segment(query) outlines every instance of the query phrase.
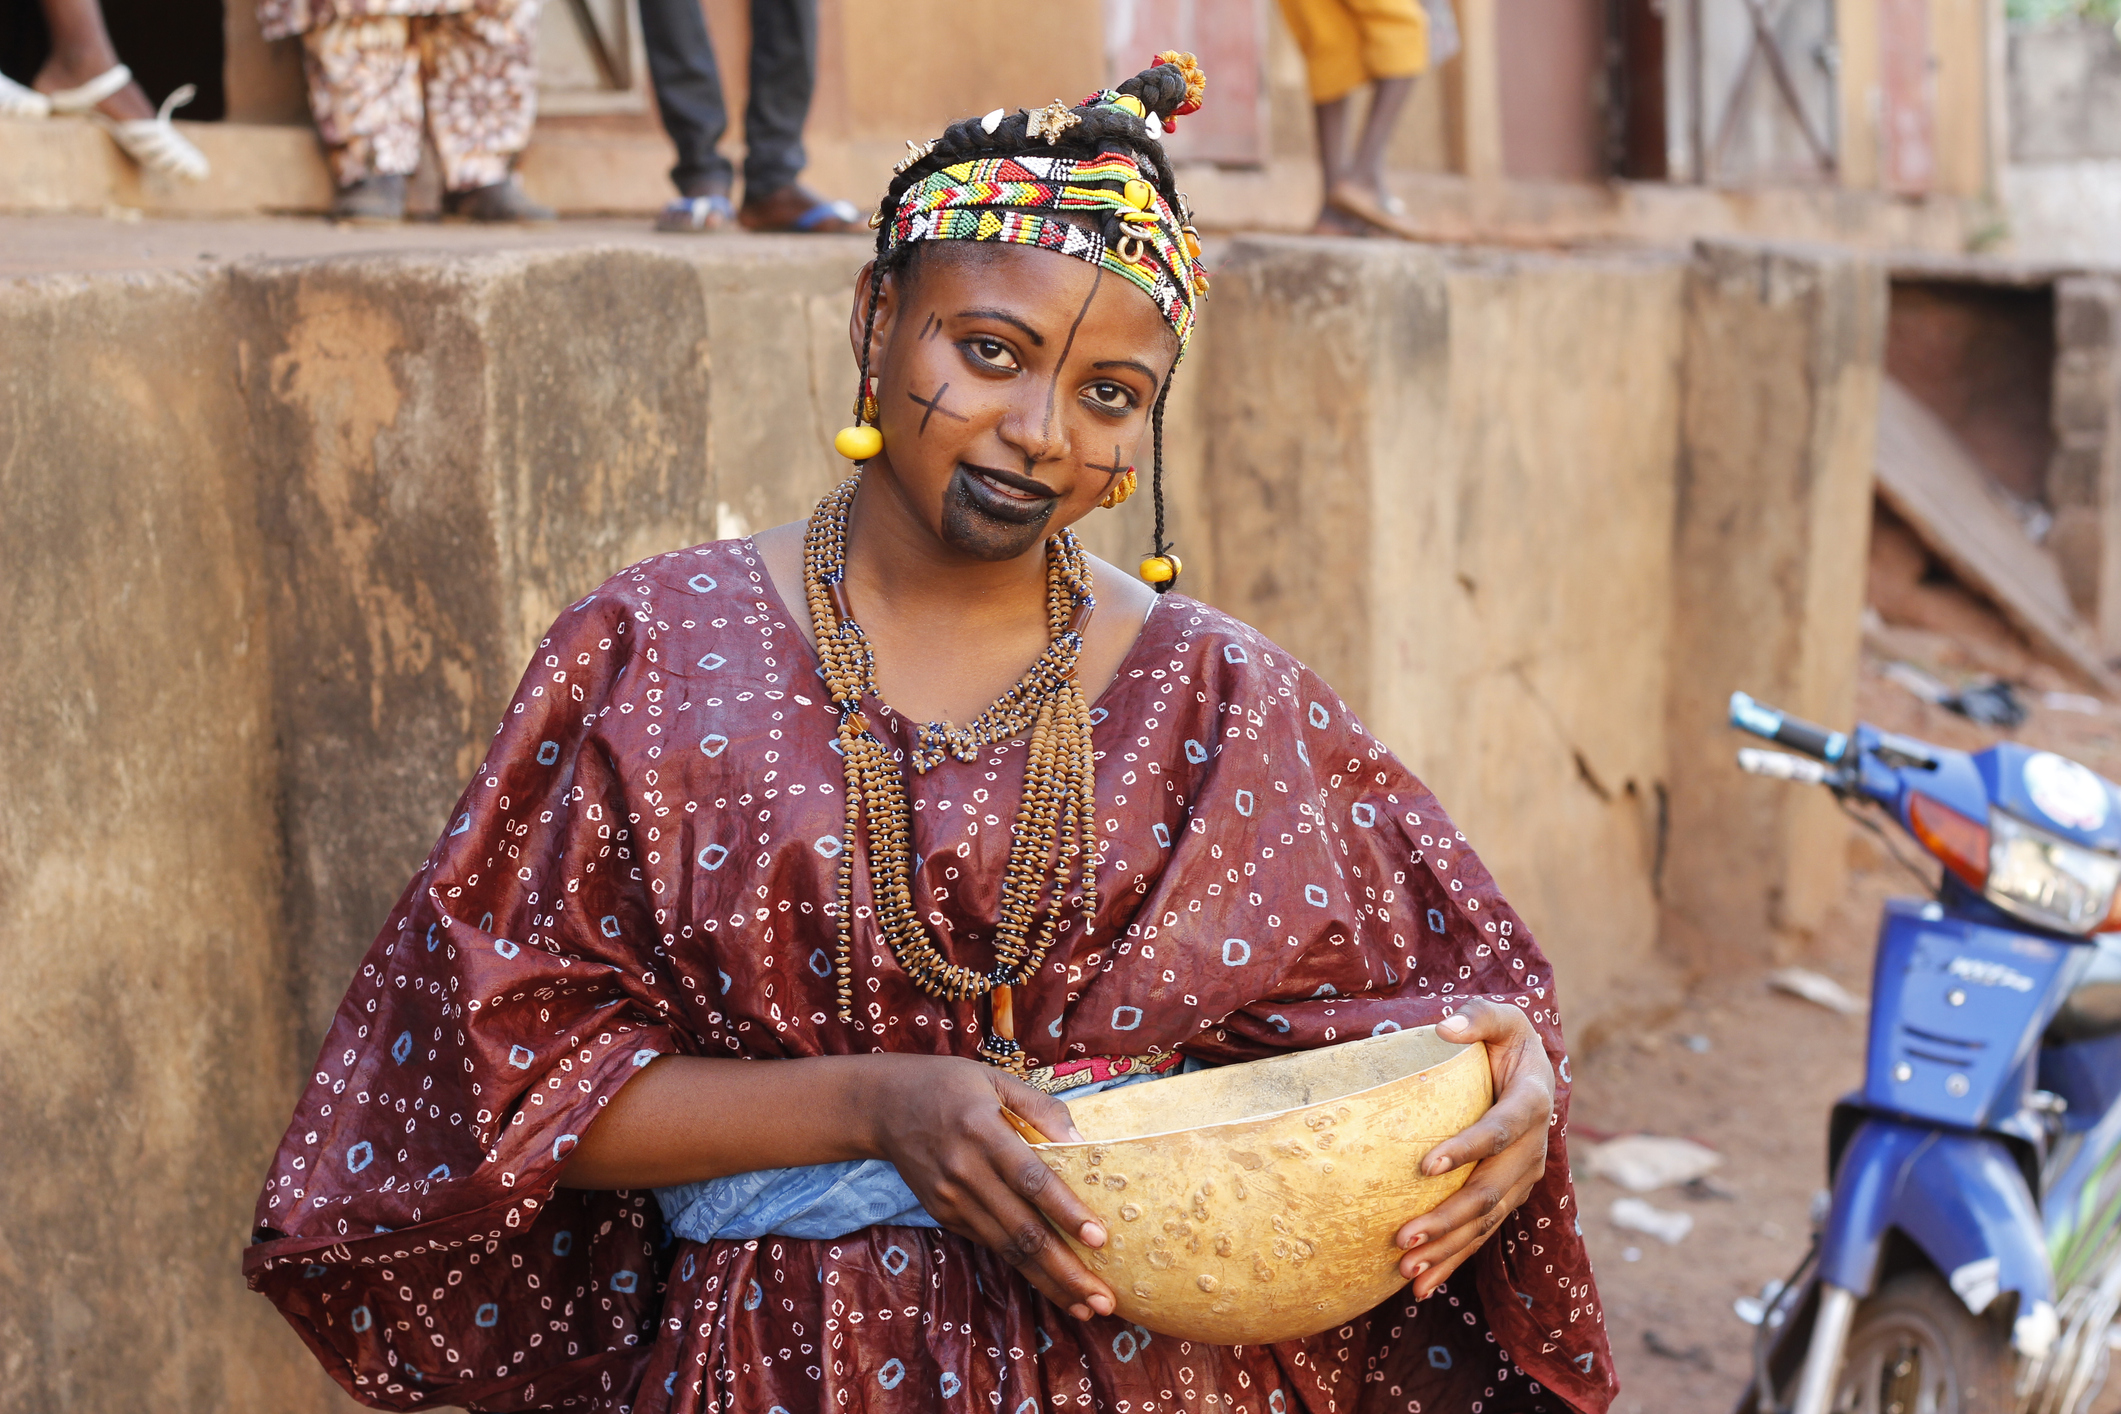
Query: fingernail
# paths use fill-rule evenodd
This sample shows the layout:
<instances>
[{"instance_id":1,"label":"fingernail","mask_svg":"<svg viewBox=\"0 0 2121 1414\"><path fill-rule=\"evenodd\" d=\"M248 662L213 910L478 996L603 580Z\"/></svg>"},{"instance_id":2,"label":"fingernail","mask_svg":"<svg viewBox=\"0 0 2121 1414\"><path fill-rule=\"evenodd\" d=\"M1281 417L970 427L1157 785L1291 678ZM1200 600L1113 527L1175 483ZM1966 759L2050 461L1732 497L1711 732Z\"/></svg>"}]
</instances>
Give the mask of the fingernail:
<instances>
[{"instance_id":1,"label":"fingernail","mask_svg":"<svg viewBox=\"0 0 2121 1414\"><path fill-rule=\"evenodd\" d=\"M1089 1307L1081 1303L1077 1303L1069 1308L1071 1316L1080 1321L1085 1321L1091 1318L1092 1313Z\"/></svg>"},{"instance_id":2,"label":"fingernail","mask_svg":"<svg viewBox=\"0 0 2121 1414\"><path fill-rule=\"evenodd\" d=\"M1076 1127L1071 1124L1067 1128L1067 1142L1085 1142L1084 1137Z\"/></svg>"},{"instance_id":3,"label":"fingernail","mask_svg":"<svg viewBox=\"0 0 2121 1414\"><path fill-rule=\"evenodd\" d=\"M1423 1232L1416 1232L1406 1244L1407 1249L1411 1250L1425 1242L1427 1239L1427 1234Z\"/></svg>"},{"instance_id":4,"label":"fingernail","mask_svg":"<svg viewBox=\"0 0 2121 1414\"><path fill-rule=\"evenodd\" d=\"M1112 1307L1111 1298L1101 1295L1097 1295L1090 1298L1090 1304L1097 1314L1102 1315L1110 1314Z\"/></svg>"},{"instance_id":5,"label":"fingernail","mask_svg":"<svg viewBox=\"0 0 2121 1414\"><path fill-rule=\"evenodd\" d=\"M1447 1154L1431 1155L1424 1163L1423 1168L1424 1173L1430 1176L1436 1176L1448 1172L1454 1165L1451 1157Z\"/></svg>"},{"instance_id":6,"label":"fingernail","mask_svg":"<svg viewBox=\"0 0 2121 1414\"><path fill-rule=\"evenodd\" d=\"M1080 1235L1084 1245L1093 1248L1103 1247L1107 1237L1105 1229L1097 1222L1085 1222L1080 1229Z\"/></svg>"},{"instance_id":7,"label":"fingernail","mask_svg":"<svg viewBox=\"0 0 2121 1414\"><path fill-rule=\"evenodd\" d=\"M1416 1263L1413 1273L1414 1277L1418 1279L1421 1275L1429 1269L1430 1264L1425 1261Z\"/></svg>"}]
</instances>

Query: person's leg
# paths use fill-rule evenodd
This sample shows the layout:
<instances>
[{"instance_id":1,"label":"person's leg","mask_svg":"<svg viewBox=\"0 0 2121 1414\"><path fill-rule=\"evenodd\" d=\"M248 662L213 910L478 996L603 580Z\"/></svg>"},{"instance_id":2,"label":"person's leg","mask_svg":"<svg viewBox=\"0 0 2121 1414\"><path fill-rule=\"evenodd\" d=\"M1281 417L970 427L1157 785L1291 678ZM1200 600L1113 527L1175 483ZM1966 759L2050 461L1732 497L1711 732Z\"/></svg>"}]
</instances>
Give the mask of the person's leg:
<instances>
[{"instance_id":1,"label":"person's leg","mask_svg":"<svg viewBox=\"0 0 2121 1414\"><path fill-rule=\"evenodd\" d=\"M338 21L306 31L302 36L302 55L312 113L337 186L343 191L375 178L390 178L398 185L418 166L422 109L418 59L412 45L408 20L400 15Z\"/></svg>"},{"instance_id":2,"label":"person's leg","mask_svg":"<svg viewBox=\"0 0 2121 1414\"><path fill-rule=\"evenodd\" d=\"M650 76L662 122L677 150L677 162L670 175L681 196L728 195L733 183L733 166L717 149L727 129L727 109L716 60L700 0L639 0L639 11Z\"/></svg>"},{"instance_id":3,"label":"person's leg","mask_svg":"<svg viewBox=\"0 0 2121 1414\"><path fill-rule=\"evenodd\" d=\"M1428 67L1428 18L1420 0L1345 0L1360 34L1360 58L1365 73L1374 83L1370 106L1357 147L1343 178L1382 201L1386 200L1384 166L1386 150L1418 75Z\"/></svg>"},{"instance_id":4,"label":"person's leg","mask_svg":"<svg viewBox=\"0 0 2121 1414\"><path fill-rule=\"evenodd\" d=\"M427 18L420 25L421 60L426 84L426 113L453 211L483 219L550 219L552 212L529 202L509 180L512 163L528 144L536 114L535 32L539 0L481 0L472 10ZM488 191L501 200L473 204L474 210L455 199Z\"/></svg>"},{"instance_id":5,"label":"person's leg","mask_svg":"<svg viewBox=\"0 0 2121 1414\"><path fill-rule=\"evenodd\" d=\"M862 229L861 216L849 203L823 198L797 180L807 163L802 138L814 87L817 47L817 0L751 0L752 44L745 129L744 199L739 221L754 231L848 232Z\"/></svg>"},{"instance_id":6,"label":"person's leg","mask_svg":"<svg viewBox=\"0 0 2121 1414\"><path fill-rule=\"evenodd\" d=\"M1361 185L1381 198L1385 196L1385 158L1390 139L1416 82L1415 75L1379 79L1374 85L1368 113L1352 159L1344 174L1344 179Z\"/></svg>"},{"instance_id":7,"label":"person's leg","mask_svg":"<svg viewBox=\"0 0 2121 1414\"><path fill-rule=\"evenodd\" d=\"M1365 80L1360 57L1360 34L1344 0L1281 0L1281 10L1305 61L1313 109L1323 191L1329 195L1345 176L1348 145L1348 102L1350 93ZM1321 209L1313 230L1330 234L1356 234L1364 227L1327 203Z\"/></svg>"},{"instance_id":8,"label":"person's leg","mask_svg":"<svg viewBox=\"0 0 2121 1414\"><path fill-rule=\"evenodd\" d=\"M802 140L814 88L817 38L817 0L751 0L752 40L745 125L746 152L744 174L747 201L792 186L808 162Z\"/></svg>"},{"instance_id":9,"label":"person's leg","mask_svg":"<svg viewBox=\"0 0 2121 1414\"><path fill-rule=\"evenodd\" d=\"M37 90L48 94L80 87L117 66L120 62L107 32L98 0L41 0L51 43L49 56L32 84ZM154 118L156 112L138 83L130 83L95 106L105 115L122 122Z\"/></svg>"}]
</instances>

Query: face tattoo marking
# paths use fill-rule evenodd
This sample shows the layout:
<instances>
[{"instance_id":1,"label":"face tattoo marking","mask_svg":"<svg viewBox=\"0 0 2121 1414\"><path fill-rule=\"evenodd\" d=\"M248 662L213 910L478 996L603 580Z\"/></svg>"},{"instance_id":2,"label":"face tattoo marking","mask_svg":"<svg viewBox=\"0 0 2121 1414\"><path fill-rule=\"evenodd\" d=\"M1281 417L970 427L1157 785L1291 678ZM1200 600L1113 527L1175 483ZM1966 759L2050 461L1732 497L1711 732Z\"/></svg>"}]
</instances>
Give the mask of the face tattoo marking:
<instances>
[{"instance_id":1,"label":"face tattoo marking","mask_svg":"<svg viewBox=\"0 0 2121 1414\"><path fill-rule=\"evenodd\" d=\"M1094 268L1093 284L1071 326L1066 340L1054 366L1054 370L1050 384L1042 437L1050 438L1057 400L1058 381L1065 366L1075 338L1101 286L1104 271L1101 265ZM1026 456L1026 466L1032 465L1033 459Z\"/></svg>"},{"instance_id":2,"label":"face tattoo marking","mask_svg":"<svg viewBox=\"0 0 2121 1414\"><path fill-rule=\"evenodd\" d=\"M946 417L961 422L966 422L970 419L941 405L950 383L944 382L932 397L926 400L909 390L908 395L912 402L926 409L919 425L919 434L925 435L928 424L933 415L939 412Z\"/></svg>"},{"instance_id":3,"label":"face tattoo marking","mask_svg":"<svg viewBox=\"0 0 2121 1414\"><path fill-rule=\"evenodd\" d=\"M925 341L931 339L941 332L942 322L938 315L930 311L917 337L917 341Z\"/></svg>"},{"instance_id":4,"label":"face tattoo marking","mask_svg":"<svg viewBox=\"0 0 2121 1414\"><path fill-rule=\"evenodd\" d=\"M1113 459L1111 464L1085 463L1087 469L1104 473L1110 478L1115 478L1125 473L1129 468L1121 463L1121 448L1115 443Z\"/></svg>"}]
</instances>

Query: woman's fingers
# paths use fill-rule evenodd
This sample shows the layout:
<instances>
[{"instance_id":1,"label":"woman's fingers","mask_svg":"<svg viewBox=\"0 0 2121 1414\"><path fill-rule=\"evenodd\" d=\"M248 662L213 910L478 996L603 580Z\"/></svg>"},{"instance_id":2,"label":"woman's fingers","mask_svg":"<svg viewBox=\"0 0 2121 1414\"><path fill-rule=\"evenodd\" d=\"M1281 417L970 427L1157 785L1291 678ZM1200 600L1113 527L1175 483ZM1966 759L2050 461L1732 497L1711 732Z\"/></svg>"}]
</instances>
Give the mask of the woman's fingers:
<instances>
[{"instance_id":1,"label":"woman's fingers","mask_svg":"<svg viewBox=\"0 0 2121 1414\"><path fill-rule=\"evenodd\" d=\"M1087 1227L1101 1244L1105 1236L1082 1203L1033 1151L1011 1136L1017 1155L1010 1154L1006 1146L997 1145L987 1174L970 1179L968 1197L981 1211L976 1220L986 1230L978 1239L1001 1255L1052 1300L1083 1318L1091 1314L1109 1314L1113 1308L1110 1288L1090 1270L1058 1236L1054 1227L1080 1232Z\"/></svg>"},{"instance_id":2,"label":"woman's fingers","mask_svg":"<svg viewBox=\"0 0 2121 1414\"><path fill-rule=\"evenodd\" d=\"M1417 1283L1417 1296L1425 1295L1443 1280L1462 1257L1471 1253L1528 1197L1545 1169L1545 1135L1529 1134L1505 1152L1472 1168L1463 1187L1430 1213L1414 1220L1401 1231L1400 1240L1408 1249L1400 1264L1402 1274Z\"/></svg>"},{"instance_id":3,"label":"woman's fingers","mask_svg":"<svg viewBox=\"0 0 2121 1414\"><path fill-rule=\"evenodd\" d=\"M1543 1131L1554 1102L1551 1066L1538 1035L1520 1009L1474 998L1465 1009L1439 1024L1439 1034L1449 1041L1485 1042L1498 1095L1488 1112L1459 1134L1434 1147L1422 1162L1422 1173L1433 1176L1498 1155L1532 1129Z\"/></svg>"},{"instance_id":4,"label":"woman's fingers","mask_svg":"<svg viewBox=\"0 0 2121 1414\"><path fill-rule=\"evenodd\" d=\"M1107 1237L1103 1227L1079 1197L1053 1173L1036 1151L1025 1145L1020 1154L1011 1154L1006 1145L998 1160L1005 1173L1015 1169L1009 1185L1016 1193L1042 1210L1061 1230L1073 1233L1086 1247L1102 1247ZM1027 1121L1051 1139L1067 1142L1082 1141L1064 1103L1027 1084L995 1071L995 1088L1005 1108Z\"/></svg>"},{"instance_id":5,"label":"woman's fingers","mask_svg":"<svg viewBox=\"0 0 2121 1414\"><path fill-rule=\"evenodd\" d=\"M1081 1142L1083 1137L1074 1125L1066 1104L1032 1085L997 1070L991 1070L992 1083L1003 1106L1029 1123L1049 1140L1059 1142Z\"/></svg>"}]
</instances>

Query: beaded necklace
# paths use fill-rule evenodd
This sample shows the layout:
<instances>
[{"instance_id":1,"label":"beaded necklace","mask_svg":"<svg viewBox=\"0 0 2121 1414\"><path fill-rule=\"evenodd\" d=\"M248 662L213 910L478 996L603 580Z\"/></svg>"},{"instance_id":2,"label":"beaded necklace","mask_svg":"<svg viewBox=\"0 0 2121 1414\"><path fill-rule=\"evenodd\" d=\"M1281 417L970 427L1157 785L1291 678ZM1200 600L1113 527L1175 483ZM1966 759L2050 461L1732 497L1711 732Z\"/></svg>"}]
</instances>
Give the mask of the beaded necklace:
<instances>
[{"instance_id":1,"label":"beaded necklace","mask_svg":"<svg viewBox=\"0 0 2121 1414\"><path fill-rule=\"evenodd\" d=\"M1057 936L1071 887L1080 869L1080 915L1090 920L1096 913L1094 763L1088 707L1075 680L1084 627L1095 607L1087 558L1069 529L1046 542L1048 648L1021 679L963 728L937 722L920 726L910 757L914 770L924 773L949 756L970 764L990 745L1030 735L1026 775L1001 894L993 968L983 972L952 962L915 908L912 886L912 822L902 773L862 711L862 699L875 693L873 653L849 608L844 587L847 518L861 480L859 470L820 500L806 526L805 594L826 684L840 716L837 739L845 764L845 841L838 863L837 982L840 1020L853 1021L853 849L865 815L870 882L877 926L904 972L925 993L948 1002L988 995L992 1019L980 1053L987 1061L1021 1073L1027 1064L1014 1032L1013 989L1036 972Z\"/></svg>"}]
</instances>

